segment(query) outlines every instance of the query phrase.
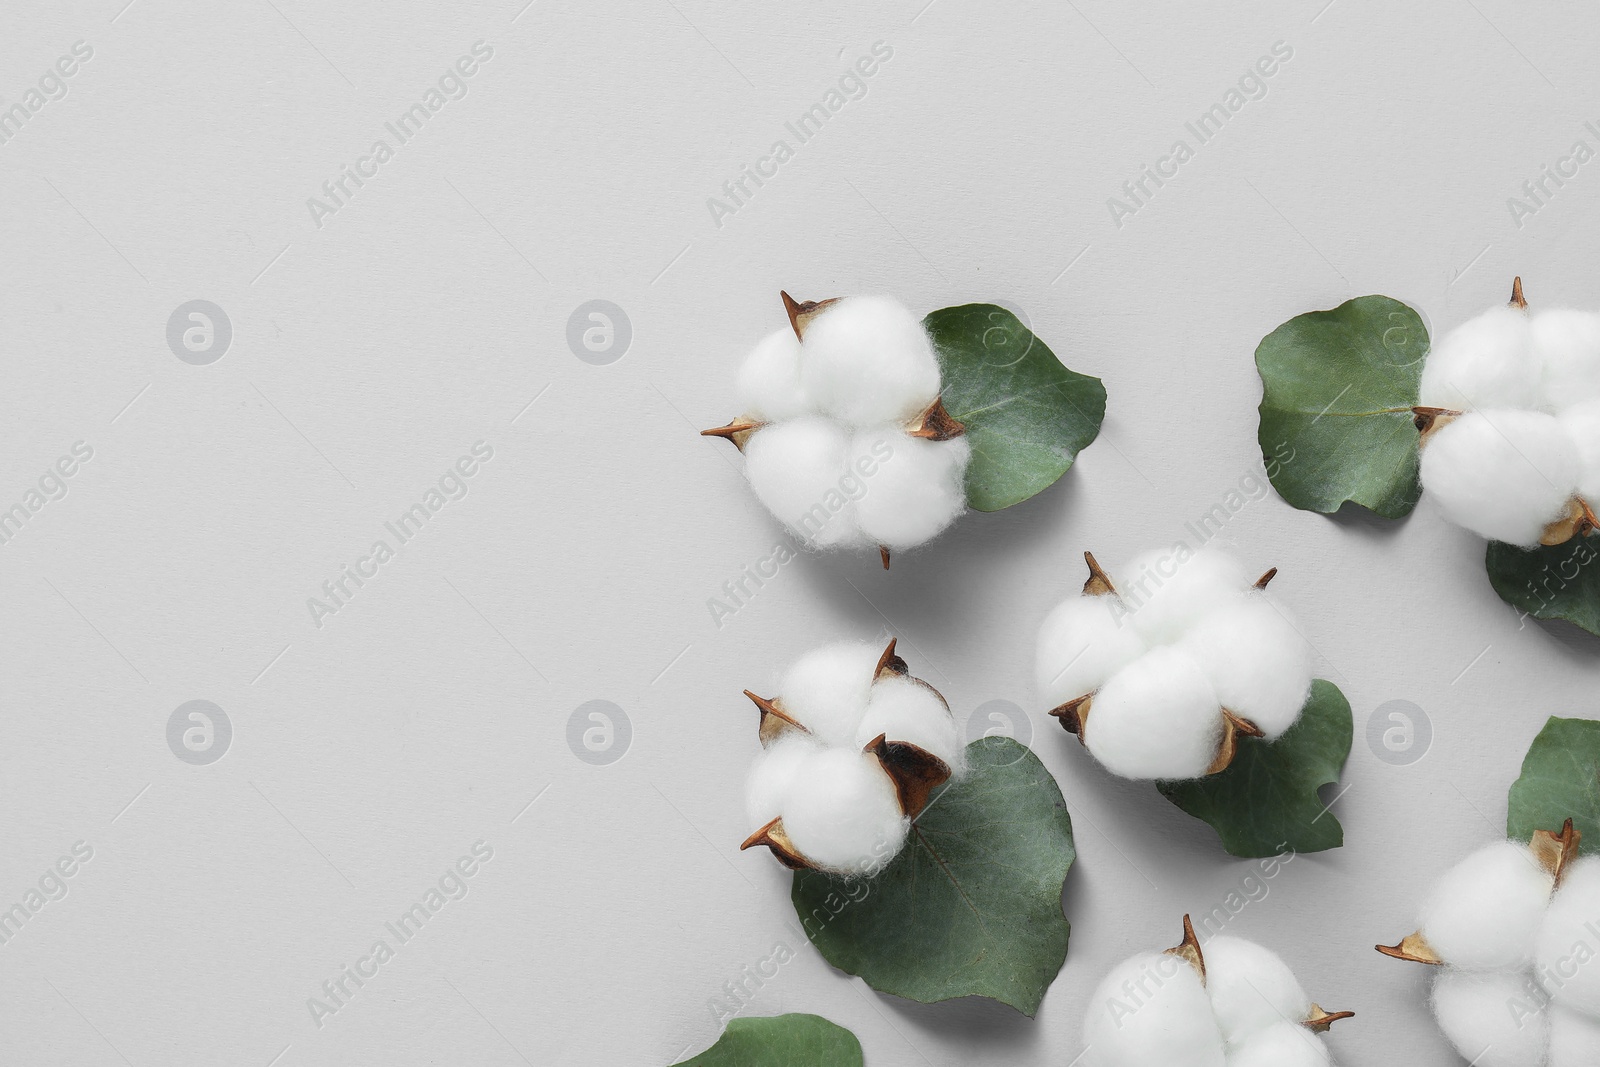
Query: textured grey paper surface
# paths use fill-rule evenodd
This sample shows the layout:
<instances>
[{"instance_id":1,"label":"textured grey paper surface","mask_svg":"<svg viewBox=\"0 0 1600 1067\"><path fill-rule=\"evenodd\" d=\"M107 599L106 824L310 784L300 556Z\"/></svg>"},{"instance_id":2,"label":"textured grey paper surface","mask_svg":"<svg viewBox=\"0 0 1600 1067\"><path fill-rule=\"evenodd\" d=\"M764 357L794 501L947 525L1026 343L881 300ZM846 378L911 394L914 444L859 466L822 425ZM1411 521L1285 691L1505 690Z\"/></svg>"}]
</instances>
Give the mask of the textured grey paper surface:
<instances>
[{"instance_id":1,"label":"textured grey paper surface","mask_svg":"<svg viewBox=\"0 0 1600 1067\"><path fill-rule=\"evenodd\" d=\"M1247 897L1227 928L1281 950L1323 1005L1359 1013L1331 1037L1340 1063L1458 1064L1425 1012L1423 975L1371 951L1409 931L1417 897L1447 863L1503 830L1505 795L1527 744L1549 713L1594 714L1600 642L1519 620L1488 588L1480 544L1423 504L1406 523L1313 517L1256 493L1254 344L1290 315L1375 291L1410 301L1441 327L1503 298L1519 272L1534 303L1594 306L1600 162L1576 162L1575 142L1600 150L1599 15L1580 4L1309 2L807 5L638 0L621 5L102 1L11 5L0 16L0 109L24 106L0 145L0 506L27 512L0 547L0 904L41 902L0 947L0 1063L21 1065L666 1064L713 1041L720 1013L818 1012L857 1032L873 1066L1070 1063L1089 993L1114 961L1176 940L1179 916ZM918 1006L878 996L830 969L796 935L784 873L764 855L736 853L755 718L739 689L769 689L784 663L823 639L889 634L961 714L1007 714L1062 782L1081 855L1067 885L1072 954L1034 1022L987 1002ZM1103 433L1059 486L1002 515L974 515L885 575L872 558L799 558L719 619L707 605L782 540L745 488L733 450L694 435L732 416L735 360L780 319L779 288L807 297L892 291L919 311L984 298L1017 307L1072 368L1104 378L1111 399ZM1222 537L1276 580L1356 714L1356 744L1335 806L1350 843L1261 882L1151 787L1109 780L1035 707L1028 677L1038 619L1080 583L1084 548L1108 561L1176 539L1233 489L1241 491ZM1408 764L1366 738L1392 721L1412 704L1432 723L1427 754ZM433 890L439 906L403 939L389 928ZM342 977L338 1010L314 1015L307 1002ZM1189 126L1220 103L1228 117L1202 141ZM876 48L893 53L858 83L842 79ZM1569 176L1514 207L1547 165Z\"/></svg>"}]
</instances>

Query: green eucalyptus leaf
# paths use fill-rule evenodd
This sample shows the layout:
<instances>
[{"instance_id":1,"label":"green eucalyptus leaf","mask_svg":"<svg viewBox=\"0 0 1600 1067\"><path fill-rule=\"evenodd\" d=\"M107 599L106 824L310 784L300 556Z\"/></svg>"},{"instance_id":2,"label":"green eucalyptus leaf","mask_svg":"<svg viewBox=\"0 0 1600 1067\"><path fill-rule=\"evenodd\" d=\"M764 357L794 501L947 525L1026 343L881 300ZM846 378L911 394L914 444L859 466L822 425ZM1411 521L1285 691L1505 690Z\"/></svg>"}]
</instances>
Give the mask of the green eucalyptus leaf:
<instances>
[{"instance_id":1,"label":"green eucalyptus leaf","mask_svg":"<svg viewBox=\"0 0 1600 1067\"><path fill-rule=\"evenodd\" d=\"M1522 765L1521 775L1509 790L1507 836L1510 840L1527 841L1539 830L1559 831L1568 817L1582 836L1579 852L1586 854L1600 853L1600 721L1551 717L1532 743Z\"/></svg>"},{"instance_id":2,"label":"green eucalyptus leaf","mask_svg":"<svg viewBox=\"0 0 1600 1067\"><path fill-rule=\"evenodd\" d=\"M1499 542L1489 542L1486 555L1486 567L1492 587L1502 600L1535 618L1565 620L1593 634L1600 635L1600 566L1589 566L1600 553L1589 537L1576 537L1563 544L1529 550Z\"/></svg>"},{"instance_id":3,"label":"green eucalyptus leaf","mask_svg":"<svg viewBox=\"0 0 1600 1067\"><path fill-rule=\"evenodd\" d=\"M1412 420L1429 339L1425 325L1414 309L1389 297L1373 295L1353 299L1332 310L1311 312L1289 320L1260 341L1255 358L1264 386L1258 438L1273 486L1288 503L1300 509L1332 513L1349 500L1390 519L1407 515L1418 500L1419 433Z\"/></svg>"},{"instance_id":4,"label":"green eucalyptus leaf","mask_svg":"<svg viewBox=\"0 0 1600 1067\"><path fill-rule=\"evenodd\" d=\"M851 1032L819 1016L808 1014L787 1014L773 1017L732 1019L712 1048L675 1067L864 1067L864 1058L860 1042Z\"/></svg>"},{"instance_id":5,"label":"green eucalyptus leaf","mask_svg":"<svg viewBox=\"0 0 1600 1067\"><path fill-rule=\"evenodd\" d=\"M1319 797L1318 788L1337 781L1352 747L1353 723L1349 702L1332 682L1316 679L1297 723L1276 742L1241 736L1235 759L1223 772L1202 778L1158 782L1158 789L1177 807L1214 827L1228 853L1243 857L1269 857L1291 849L1297 853L1312 853L1342 846L1343 828Z\"/></svg>"},{"instance_id":6,"label":"green eucalyptus leaf","mask_svg":"<svg viewBox=\"0 0 1600 1067\"><path fill-rule=\"evenodd\" d=\"M970 304L936 310L922 320L939 357L945 409L964 425L973 452L965 477L967 504L978 511L995 512L1029 498L1056 482L1070 468L1077 454L1097 437L1105 413L1106 393L1099 379L1068 370L1042 341L1010 311L992 304Z\"/></svg>"},{"instance_id":7,"label":"green eucalyptus leaf","mask_svg":"<svg viewBox=\"0 0 1600 1067\"><path fill-rule=\"evenodd\" d=\"M970 770L961 781L941 787L916 821L905 847L881 873L869 880L846 880L806 869L795 873L791 897L807 936L832 965L887 993L926 1003L971 995L992 997L1032 1017L1065 960L1070 928L1060 905L1065 879L1075 855L1070 816L1055 780L1032 752L1009 737L984 737L966 747Z\"/></svg>"}]
</instances>

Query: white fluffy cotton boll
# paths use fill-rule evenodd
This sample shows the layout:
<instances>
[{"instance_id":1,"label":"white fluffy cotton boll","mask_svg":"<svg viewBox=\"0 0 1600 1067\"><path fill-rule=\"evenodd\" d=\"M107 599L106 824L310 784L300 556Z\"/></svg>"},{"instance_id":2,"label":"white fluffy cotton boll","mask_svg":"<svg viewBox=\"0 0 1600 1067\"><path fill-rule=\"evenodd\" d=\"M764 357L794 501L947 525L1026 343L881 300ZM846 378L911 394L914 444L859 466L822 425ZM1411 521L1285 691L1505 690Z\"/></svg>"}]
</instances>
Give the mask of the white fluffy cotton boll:
<instances>
[{"instance_id":1,"label":"white fluffy cotton boll","mask_svg":"<svg viewBox=\"0 0 1600 1067\"><path fill-rule=\"evenodd\" d=\"M1099 689L1110 677L1144 653L1148 648L1114 595L1100 596L1082 595L1063 602L1047 616L1040 628L1036 649L1036 687L1043 700L1052 708Z\"/></svg>"},{"instance_id":2,"label":"white fluffy cotton boll","mask_svg":"<svg viewBox=\"0 0 1600 1067\"><path fill-rule=\"evenodd\" d=\"M1229 1052L1225 1067L1329 1067L1332 1058L1324 1042L1300 1024L1280 1021L1254 1035L1244 1044Z\"/></svg>"},{"instance_id":3,"label":"white fluffy cotton boll","mask_svg":"<svg viewBox=\"0 0 1600 1067\"><path fill-rule=\"evenodd\" d=\"M1185 960L1163 953L1145 953L1124 962L1110 972L1093 994L1084 1024L1084 1041L1090 1052L1086 1061L1097 1067L1225 1067L1223 1044L1202 980Z\"/></svg>"},{"instance_id":4,"label":"white fluffy cotton boll","mask_svg":"<svg viewBox=\"0 0 1600 1067\"><path fill-rule=\"evenodd\" d=\"M866 713L857 729L855 740L857 746L865 746L882 733L888 740L916 745L945 762L951 769L952 777L959 777L965 769L964 748L960 731L943 698L924 682L907 676L889 676L873 685Z\"/></svg>"},{"instance_id":5,"label":"white fluffy cotton boll","mask_svg":"<svg viewBox=\"0 0 1600 1067\"><path fill-rule=\"evenodd\" d=\"M763 826L781 815L790 790L808 759L822 749L813 739L796 732L786 732L760 753L753 764L747 782L746 799L747 813L753 826Z\"/></svg>"},{"instance_id":6,"label":"white fluffy cotton boll","mask_svg":"<svg viewBox=\"0 0 1600 1067\"><path fill-rule=\"evenodd\" d=\"M882 646L863 642L839 642L811 650L793 664L784 675L780 683L778 698L784 711L826 745L853 745L858 725L867 709L878 663L883 651Z\"/></svg>"},{"instance_id":7,"label":"white fluffy cotton boll","mask_svg":"<svg viewBox=\"0 0 1600 1067\"><path fill-rule=\"evenodd\" d=\"M1202 776L1215 758L1222 736L1221 706L1203 671L1187 652L1175 646L1156 647L1112 677L1093 698L1083 736L1090 753L1113 774L1134 779L1184 779Z\"/></svg>"},{"instance_id":8,"label":"white fluffy cotton boll","mask_svg":"<svg viewBox=\"0 0 1600 1067\"><path fill-rule=\"evenodd\" d=\"M892 298L875 296L846 297L822 311L806 325L801 360L802 383L821 411L857 426L907 421L925 410L940 394L940 374L937 359L923 325L908 309Z\"/></svg>"},{"instance_id":9,"label":"white fluffy cotton boll","mask_svg":"<svg viewBox=\"0 0 1600 1067\"><path fill-rule=\"evenodd\" d=\"M787 793L783 814L783 826L795 848L816 866L837 873L851 875L873 874L898 853L910 824L901 811L893 783L876 758L850 748L821 750L808 759Z\"/></svg>"},{"instance_id":10,"label":"white fluffy cotton boll","mask_svg":"<svg viewBox=\"0 0 1600 1067\"><path fill-rule=\"evenodd\" d=\"M1600 399L1591 399L1574 405L1561 412L1557 417L1577 452L1579 463L1578 494L1593 507L1600 507Z\"/></svg>"},{"instance_id":11,"label":"white fluffy cotton boll","mask_svg":"<svg viewBox=\"0 0 1600 1067\"><path fill-rule=\"evenodd\" d=\"M1570 309L1551 309L1534 314L1531 324L1532 340L1542 368L1542 406L1548 410L1559 411L1575 403L1600 396L1600 314Z\"/></svg>"},{"instance_id":12,"label":"white fluffy cotton boll","mask_svg":"<svg viewBox=\"0 0 1600 1067\"><path fill-rule=\"evenodd\" d=\"M1600 1020L1557 1005L1549 1008L1549 1057L1547 1067L1594 1067L1595 1062L1600 1062Z\"/></svg>"},{"instance_id":13,"label":"white fluffy cotton boll","mask_svg":"<svg viewBox=\"0 0 1600 1067\"><path fill-rule=\"evenodd\" d=\"M1446 969L1438 975L1433 992L1433 1009L1440 1027L1459 1053L1476 1067L1538 1067L1543 1064L1548 1038L1548 1020L1528 987L1529 980L1524 974L1508 973L1479 974Z\"/></svg>"},{"instance_id":14,"label":"white fluffy cotton boll","mask_svg":"<svg viewBox=\"0 0 1600 1067\"><path fill-rule=\"evenodd\" d=\"M1312 684L1311 649L1285 611L1262 592L1253 592L1202 618L1182 642L1205 672L1222 706L1261 728L1269 740L1276 740L1297 721Z\"/></svg>"},{"instance_id":15,"label":"white fluffy cotton boll","mask_svg":"<svg viewBox=\"0 0 1600 1067\"><path fill-rule=\"evenodd\" d=\"M773 422L795 418L809 413L810 404L800 377L801 344L791 328L784 328L763 338L746 358L738 373L736 385L737 393L746 412L766 422Z\"/></svg>"},{"instance_id":16,"label":"white fluffy cotton boll","mask_svg":"<svg viewBox=\"0 0 1600 1067\"><path fill-rule=\"evenodd\" d=\"M758 430L748 439L744 451L747 476L757 497L790 532L818 547L860 545L854 505L839 489L849 444L846 430L828 419L808 417L768 425Z\"/></svg>"},{"instance_id":17,"label":"white fluffy cotton boll","mask_svg":"<svg viewBox=\"0 0 1600 1067\"><path fill-rule=\"evenodd\" d=\"M1558 419L1542 412L1503 409L1468 413L1450 422L1431 437L1421 454L1420 475L1424 488L1451 521L1486 538L1528 547L1537 546L1544 526L1562 516L1578 482L1578 453Z\"/></svg>"},{"instance_id":18,"label":"white fluffy cotton boll","mask_svg":"<svg viewBox=\"0 0 1600 1067\"><path fill-rule=\"evenodd\" d=\"M1419 405L1466 411L1484 408L1532 408L1538 406L1541 372L1533 348L1530 320L1526 311L1499 305L1455 328L1434 345L1425 360L1419 387Z\"/></svg>"},{"instance_id":19,"label":"white fluffy cotton boll","mask_svg":"<svg viewBox=\"0 0 1600 1067\"><path fill-rule=\"evenodd\" d=\"M1539 928L1535 948L1536 973L1556 1003L1600 1018L1600 858L1585 857L1564 870L1561 887L1554 896ZM1600 1062L1600 1046L1595 1046L1593 1062Z\"/></svg>"},{"instance_id":20,"label":"white fluffy cotton boll","mask_svg":"<svg viewBox=\"0 0 1600 1067\"><path fill-rule=\"evenodd\" d=\"M1532 857L1526 845L1500 841L1470 855L1443 875L1421 911L1420 933L1447 965L1468 970L1510 970L1524 968L1532 961L1536 936L1550 899L1554 879Z\"/></svg>"},{"instance_id":21,"label":"white fluffy cotton boll","mask_svg":"<svg viewBox=\"0 0 1600 1067\"><path fill-rule=\"evenodd\" d=\"M1214 549L1190 552L1186 547L1182 552L1171 549L1151 550L1138 556L1113 574L1113 582L1129 614L1125 619L1151 643L1175 641L1203 615L1245 595L1257 576L1248 574L1239 560Z\"/></svg>"},{"instance_id":22,"label":"white fluffy cotton boll","mask_svg":"<svg viewBox=\"0 0 1600 1067\"><path fill-rule=\"evenodd\" d=\"M864 537L870 542L898 550L918 546L942 532L965 508L964 475L971 449L965 435L944 442L910 437L897 427L884 427L858 432L852 440L848 460L852 476L860 475L861 490L855 504L856 519Z\"/></svg>"},{"instance_id":23,"label":"white fluffy cotton boll","mask_svg":"<svg viewBox=\"0 0 1600 1067\"><path fill-rule=\"evenodd\" d=\"M1228 1044L1233 1047L1280 1022L1288 1021L1296 1027L1310 1015L1311 1000L1284 961L1273 952L1255 943L1230 936L1216 936L1204 945L1203 952L1207 970L1206 987L1217 1022Z\"/></svg>"}]
</instances>

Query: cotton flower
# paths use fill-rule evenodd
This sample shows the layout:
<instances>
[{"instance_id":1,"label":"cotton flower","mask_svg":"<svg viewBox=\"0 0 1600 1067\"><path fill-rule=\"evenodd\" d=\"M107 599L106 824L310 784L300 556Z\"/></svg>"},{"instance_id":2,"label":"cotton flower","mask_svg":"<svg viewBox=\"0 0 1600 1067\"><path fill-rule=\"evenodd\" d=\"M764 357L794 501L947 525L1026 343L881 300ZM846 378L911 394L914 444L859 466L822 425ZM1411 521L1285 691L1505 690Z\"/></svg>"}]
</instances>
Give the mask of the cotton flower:
<instances>
[{"instance_id":1,"label":"cotton flower","mask_svg":"<svg viewBox=\"0 0 1600 1067\"><path fill-rule=\"evenodd\" d=\"M961 735L942 696L927 683L912 677L891 640L885 650L866 643L836 643L811 651L783 674L778 695L770 700L745 691L761 712L758 734L764 748L751 768L746 790L746 811L758 828L740 847L766 845L786 866L822 870L846 876L871 876L883 868L901 849L912 821L927 803L933 789L966 771Z\"/></svg>"},{"instance_id":2,"label":"cotton flower","mask_svg":"<svg viewBox=\"0 0 1600 1067\"><path fill-rule=\"evenodd\" d=\"M783 294L792 328L772 333L754 348L739 371L737 385L745 415L706 434L728 438L745 454L746 474L757 497L791 534L814 548L879 548L886 567L891 551L913 548L940 534L965 508L965 472L971 453L962 425L942 408L939 360L919 319L891 297L863 296L800 304Z\"/></svg>"},{"instance_id":3,"label":"cotton flower","mask_svg":"<svg viewBox=\"0 0 1600 1067\"><path fill-rule=\"evenodd\" d=\"M1181 545L1171 551L1144 553L1110 576L1086 552L1091 574L1082 594L1059 605L1041 625L1036 652L1036 685L1043 699L1100 763L1119 776L1138 779L1186 779L1219 772L1232 762L1240 734L1276 740L1296 724L1312 682L1310 649L1285 609L1264 590L1274 571L1253 582L1240 562L1212 548L1194 552Z\"/></svg>"},{"instance_id":4,"label":"cotton flower","mask_svg":"<svg viewBox=\"0 0 1600 1067\"><path fill-rule=\"evenodd\" d=\"M1600 858L1577 858L1580 836L1569 819L1561 832L1539 831L1530 843L1500 842L1481 848L1444 874L1422 907L1418 931L1394 946L1378 946L1385 955L1438 967L1430 1000L1439 1027L1463 1057L1481 1067L1576 1067L1600 1062Z\"/></svg>"},{"instance_id":5,"label":"cotton flower","mask_svg":"<svg viewBox=\"0 0 1600 1067\"><path fill-rule=\"evenodd\" d=\"M1486 538L1529 548L1560 543L1596 528L1593 506L1600 481L1600 314L1558 308L1529 315L1518 279L1510 305L1492 308L1445 335L1428 355L1421 376L1416 421L1423 434L1419 476L1424 489L1451 521Z\"/></svg>"},{"instance_id":6,"label":"cotton flower","mask_svg":"<svg viewBox=\"0 0 1600 1067\"><path fill-rule=\"evenodd\" d=\"M1093 994L1084 1024L1085 1063L1091 1067L1327 1067L1331 1059L1319 1035L1351 1013L1328 1013L1313 1003L1282 959L1259 944L1219 935L1202 948L1186 915L1184 943L1163 952L1138 954L1112 970Z\"/></svg>"}]
</instances>

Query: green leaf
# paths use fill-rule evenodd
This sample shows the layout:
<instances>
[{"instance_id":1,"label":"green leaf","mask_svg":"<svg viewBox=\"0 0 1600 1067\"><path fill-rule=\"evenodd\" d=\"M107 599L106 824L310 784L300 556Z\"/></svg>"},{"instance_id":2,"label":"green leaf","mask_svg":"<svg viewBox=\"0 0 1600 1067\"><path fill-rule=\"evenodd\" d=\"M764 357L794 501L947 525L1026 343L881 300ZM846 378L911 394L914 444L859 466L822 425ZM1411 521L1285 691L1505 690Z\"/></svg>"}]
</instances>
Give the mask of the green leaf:
<instances>
[{"instance_id":1,"label":"green leaf","mask_svg":"<svg viewBox=\"0 0 1600 1067\"><path fill-rule=\"evenodd\" d=\"M939 357L945 409L965 426L973 454L966 473L966 495L969 506L983 512L997 511L1029 498L1056 482L1069 469L1079 452L1096 438L1104 417L1106 393L1099 379L1070 371L1012 312L992 304L970 304L933 311L923 321Z\"/></svg>"},{"instance_id":2,"label":"green leaf","mask_svg":"<svg viewBox=\"0 0 1600 1067\"><path fill-rule=\"evenodd\" d=\"M735 1018L729 1022L722 1036L710 1049L675 1067L864 1067L864 1058L860 1042L851 1032L819 1016L808 1014L787 1014L781 1016L758 1018Z\"/></svg>"},{"instance_id":3,"label":"green leaf","mask_svg":"<svg viewBox=\"0 0 1600 1067\"><path fill-rule=\"evenodd\" d=\"M1227 852L1241 857L1267 857L1291 849L1297 853L1312 853L1342 846L1343 828L1318 796L1319 787L1337 781L1352 747L1353 723L1349 703L1333 683L1317 678L1298 722L1276 742L1241 736L1235 760L1221 773L1199 779L1158 782L1158 788L1173 804L1216 829Z\"/></svg>"},{"instance_id":4,"label":"green leaf","mask_svg":"<svg viewBox=\"0 0 1600 1067\"><path fill-rule=\"evenodd\" d=\"M1332 310L1307 313L1287 321L1262 340L1254 357L1264 384L1258 438L1273 486L1287 502L1298 508L1331 514L1349 500L1391 519L1408 514L1418 500L1419 433L1412 422L1423 362L1430 346L1426 328L1415 310L1392 298L1374 295L1353 299Z\"/></svg>"},{"instance_id":5,"label":"green leaf","mask_svg":"<svg viewBox=\"0 0 1600 1067\"><path fill-rule=\"evenodd\" d=\"M1579 852L1586 854L1600 853L1600 721L1551 717L1532 743L1522 765L1521 775L1509 790L1507 836L1509 840L1528 841L1537 830L1559 831L1568 817L1582 836Z\"/></svg>"},{"instance_id":6,"label":"green leaf","mask_svg":"<svg viewBox=\"0 0 1600 1067\"><path fill-rule=\"evenodd\" d=\"M927 1003L970 995L992 997L1032 1017L1066 958L1070 928L1060 906L1065 878L1075 856L1070 816L1055 780L1030 750L1010 738L984 737L966 747L970 770L964 779L940 790L917 820L907 844L885 870L870 880L847 881L814 871L796 871L791 897L807 936L833 966L860 977L876 990Z\"/></svg>"},{"instance_id":7,"label":"green leaf","mask_svg":"<svg viewBox=\"0 0 1600 1067\"><path fill-rule=\"evenodd\" d=\"M1565 620L1593 634L1600 635L1600 567L1587 567L1600 554L1587 537L1576 537L1564 544L1527 550L1499 542L1489 542L1486 555L1486 567L1491 585L1503 601L1536 618Z\"/></svg>"}]
</instances>

